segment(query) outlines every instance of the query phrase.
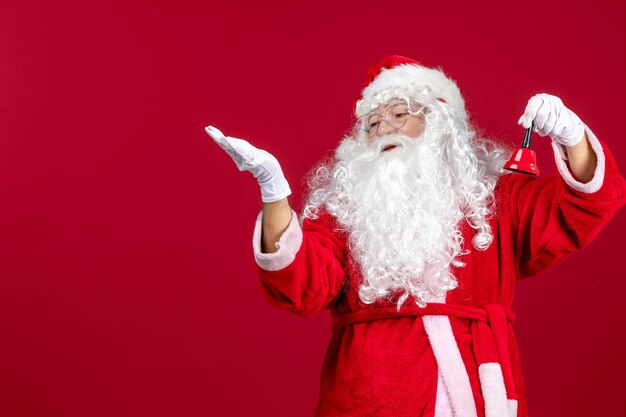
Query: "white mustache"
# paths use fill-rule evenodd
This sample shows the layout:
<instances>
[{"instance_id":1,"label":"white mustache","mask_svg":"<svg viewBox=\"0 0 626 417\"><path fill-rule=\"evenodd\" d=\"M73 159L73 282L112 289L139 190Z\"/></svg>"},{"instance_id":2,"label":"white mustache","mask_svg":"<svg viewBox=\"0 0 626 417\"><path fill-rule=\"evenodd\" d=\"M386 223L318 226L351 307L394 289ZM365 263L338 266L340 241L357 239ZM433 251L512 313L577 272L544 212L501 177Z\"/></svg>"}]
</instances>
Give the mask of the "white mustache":
<instances>
[{"instance_id":1,"label":"white mustache","mask_svg":"<svg viewBox=\"0 0 626 417\"><path fill-rule=\"evenodd\" d=\"M409 137L402 135L395 134L391 135L387 135L382 137L377 138L371 145L376 147L385 146L392 144L403 145L411 140Z\"/></svg>"},{"instance_id":2,"label":"white mustache","mask_svg":"<svg viewBox=\"0 0 626 417\"><path fill-rule=\"evenodd\" d=\"M383 153L390 147L394 147L399 150L397 151L404 152L407 146L415 141L419 141L422 135L416 138L411 138L407 136L399 134L391 134L378 138L374 143L370 144L372 151L375 155L379 155Z\"/></svg>"}]
</instances>

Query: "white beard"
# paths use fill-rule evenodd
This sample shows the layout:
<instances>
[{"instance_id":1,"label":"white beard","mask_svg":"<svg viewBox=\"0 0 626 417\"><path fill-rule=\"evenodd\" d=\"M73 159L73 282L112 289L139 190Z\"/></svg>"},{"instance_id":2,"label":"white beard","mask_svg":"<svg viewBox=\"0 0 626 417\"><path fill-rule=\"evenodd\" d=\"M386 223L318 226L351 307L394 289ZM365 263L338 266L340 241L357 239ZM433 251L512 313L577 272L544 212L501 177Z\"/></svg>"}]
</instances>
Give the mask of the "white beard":
<instances>
[{"instance_id":1,"label":"white beard","mask_svg":"<svg viewBox=\"0 0 626 417\"><path fill-rule=\"evenodd\" d=\"M456 279L450 274L450 266L462 252L463 240L457 225L464 216L453 190L451 171L437 148L433 146L434 140L424 136L414 139L399 135L389 135L370 145L350 139L344 139L337 150L337 162L333 169L335 174L324 200L324 208L336 218L349 235L349 243L352 255L361 267L364 280L359 289L359 296L364 303L372 303L379 299L395 299L398 310L410 294L418 305L425 306L426 302L443 296L457 285ZM382 151L390 143L398 146L390 151Z\"/></svg>"}]
</instances>

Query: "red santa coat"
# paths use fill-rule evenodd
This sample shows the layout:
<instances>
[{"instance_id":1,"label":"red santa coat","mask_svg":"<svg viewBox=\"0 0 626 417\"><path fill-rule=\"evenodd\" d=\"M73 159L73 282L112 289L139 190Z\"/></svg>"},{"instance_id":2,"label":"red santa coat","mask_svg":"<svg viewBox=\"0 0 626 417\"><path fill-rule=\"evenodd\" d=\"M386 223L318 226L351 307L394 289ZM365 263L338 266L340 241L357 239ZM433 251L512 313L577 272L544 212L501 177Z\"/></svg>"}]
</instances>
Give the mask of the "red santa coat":
<instances>
[{"instance_id":1,"label":"red santa coat","mask_svg":"<svg viewBox=\"0 0 626 417\"><path fill-rule=\"evenodd\" d=\"M585 184L578 182L570 173L559 145L553 144L559 175L537 178L516 174L502 176L495 190L496 212L490 221L494 238L487 251L473 251L462 259L467 266L452 270L460 285L443 298L430 300L427 307L421 310L410 296L398 314L394 306L379 302L372 305L364 305L357 296L362 277L360 269L351 257L346 244L346 236L336 231L337 226L332 216L322 213L317 220L305 219L300 227L293 212L291 223L277 244L278 251L270 254L261 253L261 214L257 221L253 243L257 268L263 293L271 304L307 317L328 308L332 314L333 335L324 360L319 401L315 416L408 416L527 417L526 399L517 344L511 324L515 316L511 310L516 280L538 274L559 262L568 254L589 244L626 201L626 184L606 147L587 128L587 134L597 157L598 163L593 179ZM461 230L466 242L470 242L474 231L464 222Z\"/></svg>"}]
</instances>

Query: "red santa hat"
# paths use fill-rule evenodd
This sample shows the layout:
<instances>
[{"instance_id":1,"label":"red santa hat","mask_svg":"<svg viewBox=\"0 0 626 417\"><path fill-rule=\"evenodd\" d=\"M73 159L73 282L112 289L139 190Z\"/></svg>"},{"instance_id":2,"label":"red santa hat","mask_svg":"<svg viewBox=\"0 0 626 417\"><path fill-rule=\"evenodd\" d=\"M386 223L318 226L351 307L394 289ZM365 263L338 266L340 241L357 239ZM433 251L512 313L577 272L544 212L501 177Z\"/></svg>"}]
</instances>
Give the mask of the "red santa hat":
<instances>
[{"instance_id":1,"label":"red santa hat","mask_svg":"<svg viewBox=\"0 0 626 417\"><path fill-rule=\"evenodd\" d=\"M419 94L427 94L449 106L460 117L467 120L464 100L455 82L444 74L441 69L428 68L409 58L397 55L393 55L384 58L373 66L368 69L365 78L365 86L360 98L355 105L355 113L357 117L361 117L392 98L415 97Z\"/></svg>"}]
</instances>

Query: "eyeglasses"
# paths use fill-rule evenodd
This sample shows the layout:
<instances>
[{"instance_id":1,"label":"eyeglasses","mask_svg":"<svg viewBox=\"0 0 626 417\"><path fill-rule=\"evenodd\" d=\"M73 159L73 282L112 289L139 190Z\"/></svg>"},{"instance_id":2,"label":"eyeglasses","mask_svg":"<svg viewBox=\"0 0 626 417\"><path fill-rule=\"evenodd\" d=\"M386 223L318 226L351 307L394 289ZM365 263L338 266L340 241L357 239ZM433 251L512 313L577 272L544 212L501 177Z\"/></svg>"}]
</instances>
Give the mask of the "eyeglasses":
<instances>
[{"instance_id":1,"label":"eyeglasses","mask_svg":"<svg viewBox=\"0 0 626 417\"><path fill-rule=\"evenodd\" d=\"M379 128L381 127L383 122L385 123L395 130L401 129L406 123L409 117L423 114L424 107L421 107L416 111L411 112L408 106L403 103L390 104L382 115L378 112L374 111L367 114L359 118L358 124L361 130L365 131L370 139L378 135Z\"/></svg>"}]
</instances>

